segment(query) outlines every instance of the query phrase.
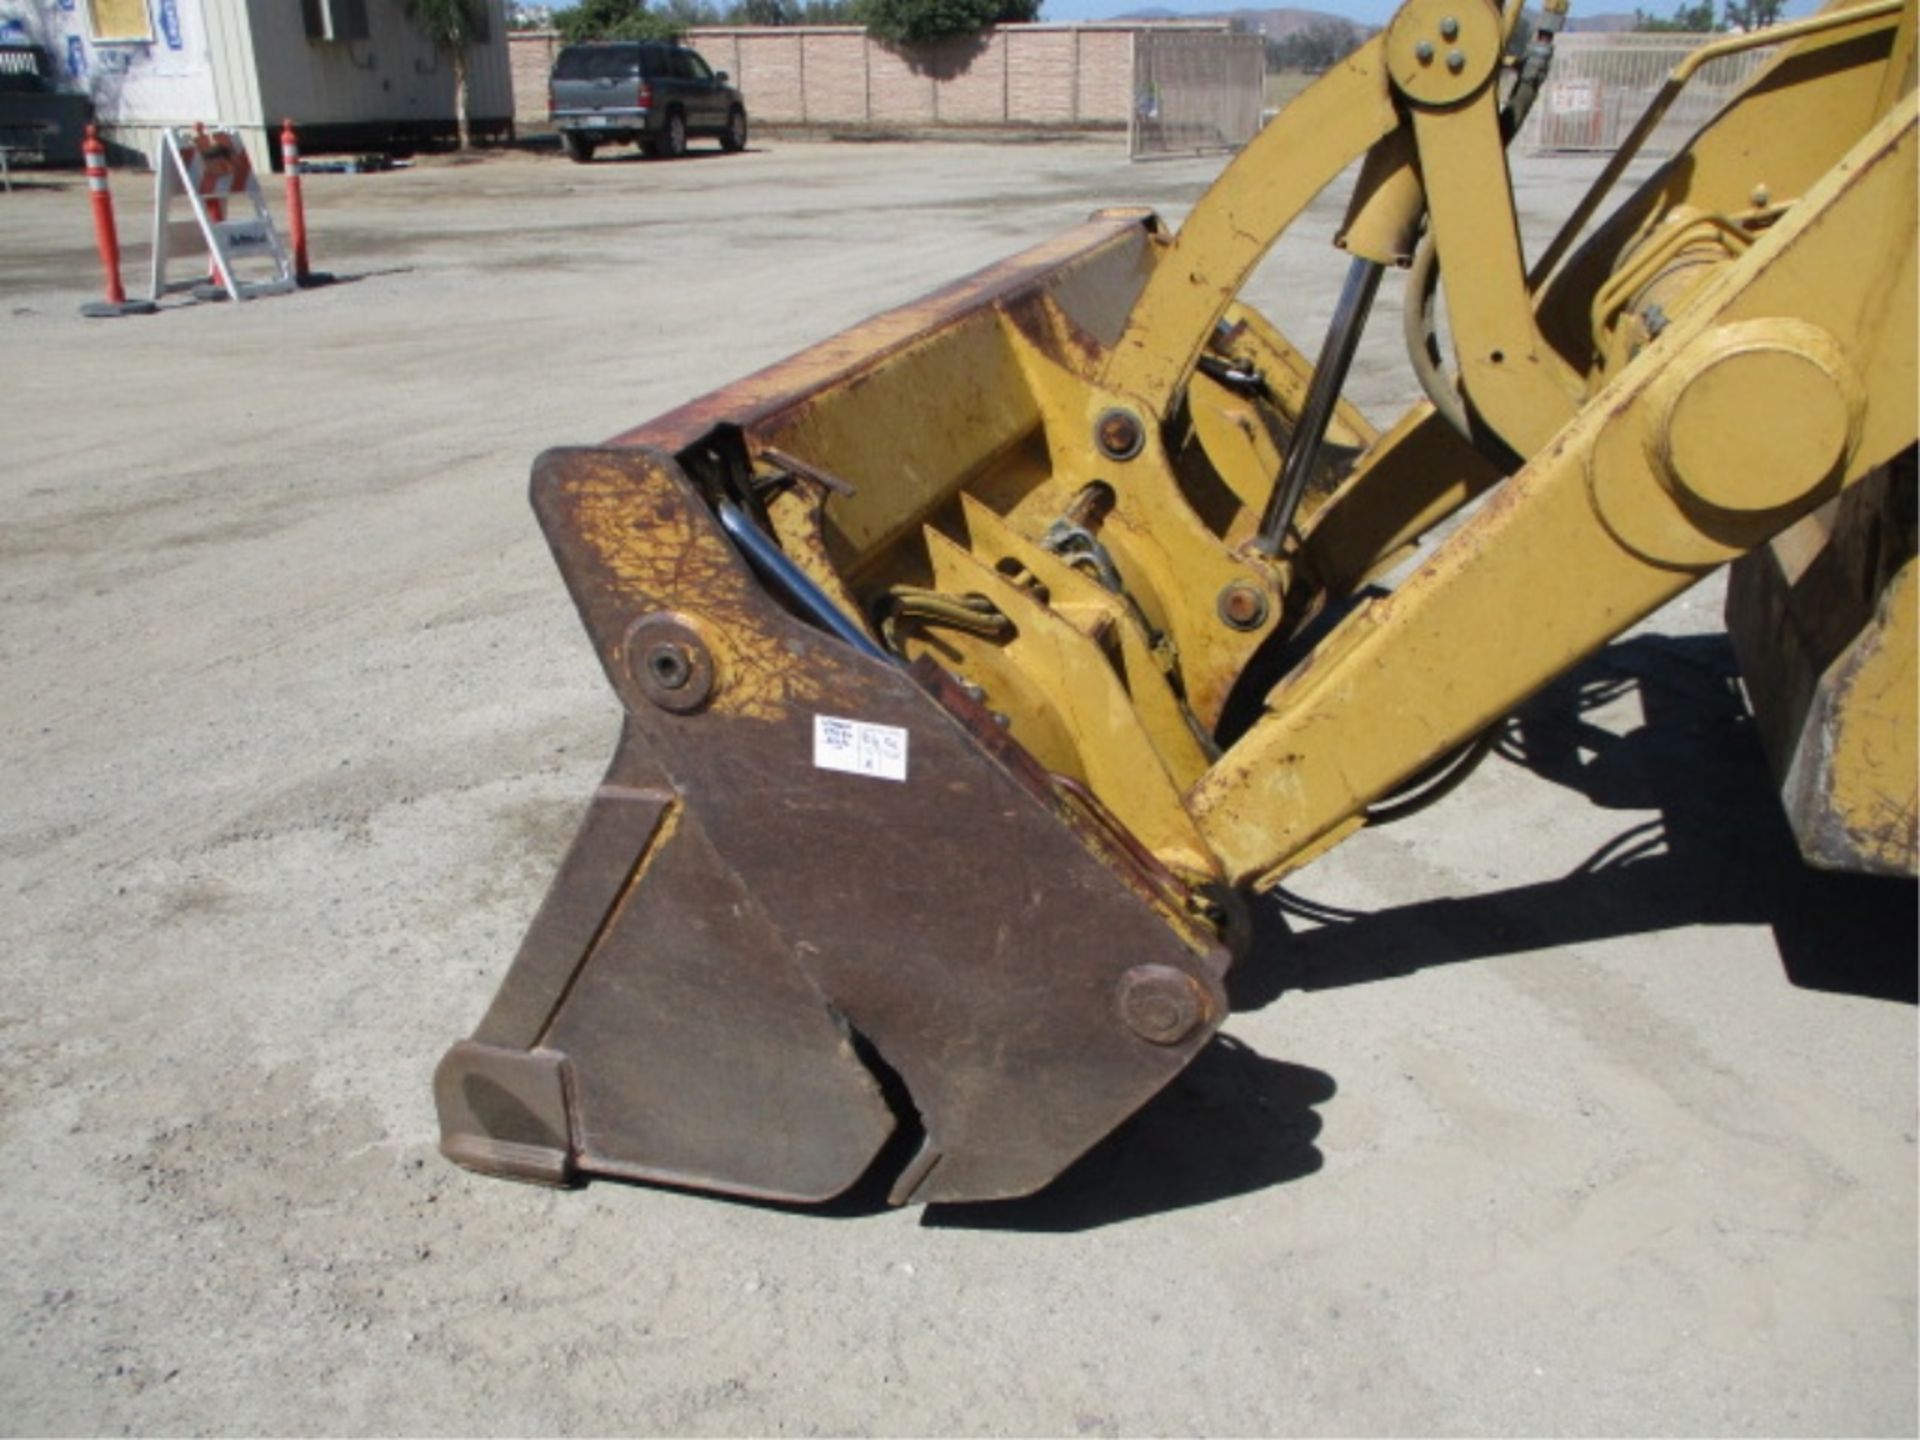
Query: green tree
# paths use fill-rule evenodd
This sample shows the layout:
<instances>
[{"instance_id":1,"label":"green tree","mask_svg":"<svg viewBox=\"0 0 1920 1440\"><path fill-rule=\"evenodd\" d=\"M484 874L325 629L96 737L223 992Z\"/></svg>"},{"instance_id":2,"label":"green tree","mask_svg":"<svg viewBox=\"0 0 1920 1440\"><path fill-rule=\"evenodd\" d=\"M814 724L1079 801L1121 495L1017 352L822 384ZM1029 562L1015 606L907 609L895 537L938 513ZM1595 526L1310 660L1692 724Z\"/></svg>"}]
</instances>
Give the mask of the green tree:
<instances>
[{"instance_id":1,"label":"green tree","mask_svg":"<svg viewBox=\"0 0 1920 1440\"><path fill-rule=\"evenodd\" d=\"M726 13L726 23L738 25L767 26L780 26L793 23L797 17L795 7L786 0L735 0Z\"/></svg>"},{"instance_id":2,"label":"green tree","mask_svg":"<svg viewBox=\"0 0 1920 1440\"><path fill-rule=\"evenodd\" d=\"M458 146L463 150L470 146L469 50L472 46L489 38L486 0L402 0L403 12L408 20L439 52L448 56L452 65L456 87Z\"/></svg>"},{"instance_id":3,"label":"green tree","mask_svg":"<svg viewBox=\"0 0 1920 1440\"><path fill-rule=\"evenodd\" d=\"M1636 9L1634 30L1642 32L1663 33L1708 33L1723 29L1724 25L1716 19L1714 0L1693 0L1678 6L1671 18L1661 18Z\"/></svg>"},{"instance_id":4,"label":"green tree","mask_svg":"<svg viewBox=\"0 0 1920 1440\"><path fill-rule=\"evenodd\" d=\"M563 41L570 43L617 39L640 40L665 40L677 38L685 28L665 13L651 10L643 0L581 0L577 5L557 13L556 27Z\"/></svg>"},{"instance_id":5,"label":"green tree","mask_svg":"<svg viewBox=\"0 0 1920 1440\"><path fill-rule=\"evenodd\" d=\"M1744 31L1751 31L1768 27L1779 22L1784 6L1784 0L1725 0L1724 9L1725 21L1734 28Z\"/></svg>"},{"instance_id":6,"label":"green tree","mask_svg":"<svg viewBox=\"0 0 1920 1440\"><path fill-rule=\"evenodd\" d=\"M1271 71L1293 71L1320 73L1332 67L1358 47L1364 35L1356 26L1340 20L1327 19L1314 21L1281 37L1267 41L1267 68Z\"/></svg>"},{"instance_id":7,"label":"green tree","mask_svg":"<svg viewBox=\"0 0 1920 1440\"><path fill-rule=\"evenodd\" d=\"M875 38L897 44L918 44L974 34L996 24L1029 22L1038 18L1042 0L854 0L853 17Z\"/></svg>"},{"instance_id":8,"label":"green tree","mask_svg":"<svg viewBox=\"0 0 1920 1440\"><path fill-rule=\"evenodd\" d=\"M720 11L708 0L664 0L664 15L676 32L682 34L691 29L719 24L721 20Z\"/></svg>"}]
</instances>

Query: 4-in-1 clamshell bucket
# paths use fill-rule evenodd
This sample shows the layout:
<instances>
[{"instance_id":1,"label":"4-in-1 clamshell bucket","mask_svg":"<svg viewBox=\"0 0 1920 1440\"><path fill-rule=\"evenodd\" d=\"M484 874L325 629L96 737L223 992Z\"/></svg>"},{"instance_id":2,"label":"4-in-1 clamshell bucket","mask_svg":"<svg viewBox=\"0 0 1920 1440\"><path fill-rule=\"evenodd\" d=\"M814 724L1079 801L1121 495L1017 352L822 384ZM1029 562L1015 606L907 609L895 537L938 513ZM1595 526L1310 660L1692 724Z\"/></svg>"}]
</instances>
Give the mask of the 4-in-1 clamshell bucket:
<instances>
[{"instance_id":1,"label":"4-in-1 clamshell bucket","mask_svg":"<svg viewBox=\"0 0 1920 1440\"><path fill-rule=\"evenodd\" d=\"M1829 812L1822 859L1911 871L1914 851L1913 648L1913 553L1915 125L1912 0L1869 0L1708 48L1774 47L1772 60L1696 139L1573 248L1630 155L1634 139L1530 274L1520 252L1502 147L1545 80L1562 6L1516 37L1520 6L1412 0L1383 32L1288 108L1226 170L1175 237L1145 211L1119 211L594 448L548 451L534 467L534 506L626 718L614 762L492 1008L435 1079L447 1155L478 1170L558 1184L592 1172L800 1202L840 1195L888 1156L895 1202L1004 1198L1038 1190L1181 1071L1226 1018L1225 972L1245 940L1245 897L1354 831L1435 799L1473 767L1495 725L1533 691L1726 560L1788 553L1742 648L1774 655L1782 755L1811 753L1795 727L1855 724L1853 749L1790 793ZM1234 297L1255 264L1314 194L1364 158L1342 235L1353 269L1316 360ZM1380 434L1338 394L1384 272L1406 268L1410 362L1430 398ZM1774 645L1806 559L1870 516L1878 606L1851 612L1836 646ZM1452 365L1433 335L1436 288L1445 286ZM1446 539L1406 567L1421 536L1465 513Z\"/></svg>"},{"instance_id":2,"label":"4-in-1 clamshell bucket","mask_svg":"<svg viewBox=\"0 0 1920 1440\"><path fill-rule=\"evenodd\" d=\"M505 986L474 1038L451 1053L439 1079L449 1154L470 1165L553 1181L583 1169L793 1200L821 1200L845 1190L867 1170L897 1124L878 1077L890 1067L911 1097L927 1139L894 1190L901 1201L1015 1195L1040 1187L1179 1072L1223 1019L1226 958L1192 891L1085 796L1033 760L961 681L928 658L908 662L826 631L805 607L833 603L767 539L747 449L817 448L815 426L863 423L833 405L889 403L875 392L954 379L999 347L1003 305L1042 306L1075 275L1097 293L1138 271L1146 237L1138 219L1102 223L1039 262L1017 262L597 449L550 451L535 466L534 505L628 720L616 759ZM960 477L963 445L985 456L1035 437L1036 416L1013 387L934 436L895 410L892 465L946 466L942 488ZM818 516L827 485L789 471L783 502Z\"/></svg>"}]
</instances>

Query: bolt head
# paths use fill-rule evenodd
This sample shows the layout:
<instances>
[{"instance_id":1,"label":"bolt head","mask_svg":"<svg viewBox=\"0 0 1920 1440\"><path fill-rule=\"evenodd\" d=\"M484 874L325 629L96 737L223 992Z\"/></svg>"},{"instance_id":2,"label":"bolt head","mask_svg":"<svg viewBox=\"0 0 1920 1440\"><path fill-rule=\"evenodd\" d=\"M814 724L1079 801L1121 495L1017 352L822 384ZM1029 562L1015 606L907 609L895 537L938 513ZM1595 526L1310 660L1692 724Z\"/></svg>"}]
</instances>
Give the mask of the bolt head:
<instances>
[{"instance_id":1,"label":"bolt head","mask_svg":"<svg viewBox=\"0 0 1920 1440\"><path fill-rule=\"evenodd\" d=\"M1234 581L1224 587L1218 597L1217 612L1221 620L1231 628L1245 631L1259 628L1267 619L1270 607L1267 596L1256 586L1244 581Z\"/></svg>"},{"instance_id":2,"label":"bolt head","mask_svg":"<svg viewBox=\"0 0 1920 1440\"><path fill-rule=\"evenodd\" d=\"M642 695L656 706L683 715L702 708L714 690L715 676L713 656L692 625L685 618L664 612L641 617L629 628L625 641L626 669Z\"/></svg>"},{"instance_id":3,"label":"bolt head","mask_svg":"<svg viewBox=\"0 0 1920 1440\"><path fill-rule=\"evenodd\" d=\"M1442 19L1439 26L1439 32L1444 40L1453 41L1458 37L1460 30L1459 20L1452 16L1447 16Z\"/></svg>"},{"instance_id":4,"label":"bolt head","mask_svg":"<svg viewBox=\"0 0 1920 1440\"><path fill-rule=\"evenodd\" d=\"M663 642L650 646L644 661L653 680L661 689L674 690L683 688L691 678L692 668L690 659L683 646L669 642Z\"/></svg>"},{"instance_id":5,"label":"bolt head","mask_svg":"<svg viewBox=\"0 0 1920 1440\"><path fill-rule=\"evenodd\" d=\"M1416 43L1414 52L1417 60L1423 64L1431 63L1437 51L1431 41L1423 40Z\"/></svg>"},{"instance_id":6,"label":"bolt head","mask_svg":"<svg viewBox=\"0 0 1920 1440\"><path fill-rule=\"evenodd\" d=\"M1211 1008L1205 989L1192 977L1171 965L1149 964L1131 967L1121 978L1118 996L1120 1014L1124 1022L1139 1038L1153 1044L1167 1046L1179 1044L1209 1019Z\"/></svg>"},{"instance_id":7,"label":"bolt head","mask_svg":"<svg viewBox=\"0 0 1920 1440\"><path fill-rule=\"evenodd\" d=\"M1145 443L1145 430L1140 420L1132 411L1122 408L1114 408L1103 411L1095 423L1095 442L1106 457L1113 460L1130 460L1140 453Z\"/></svg>"},{"instance_id":8,"label":"bolt head","mask_svg":"<svg viewBox=\"0 0 1920 1440\"><path fill-rule=\"evenodd\" d=\"M1446 65L1449 72L1457 74L1464 69L1466 62L1466 57L1459 49L1451 50L1446 59Z\"/></svg>"}]
</instances>

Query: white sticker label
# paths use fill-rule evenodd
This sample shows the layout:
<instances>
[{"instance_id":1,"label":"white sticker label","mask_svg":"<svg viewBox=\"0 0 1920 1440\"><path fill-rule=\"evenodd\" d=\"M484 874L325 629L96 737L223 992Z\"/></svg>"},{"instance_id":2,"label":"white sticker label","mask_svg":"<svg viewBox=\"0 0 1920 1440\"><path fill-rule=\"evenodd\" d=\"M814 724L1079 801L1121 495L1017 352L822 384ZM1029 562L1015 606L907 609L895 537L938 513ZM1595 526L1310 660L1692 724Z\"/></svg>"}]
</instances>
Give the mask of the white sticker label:
<instances>
[{"instance_id":1,"label":"white sticker label","mask_svg":"<svg viewBox=\"0 0 1920 1440\"><path fill-rule=\"evenodd\" d=\"M907 729L827 716L816 716L814 720L814 763L817 768L904 782L907 777L909 735Z\"/></svg>"},{"instance_id":2,"label":"white sticker label","mask_svg":"<svg viewBox=\"0 0 1920 1440\"><path fill-rule=\"evenodd\" d=\"M1594 85L1590 81L1572 80L1563 80L1549 89L1551 112L1557 114L1589 114L1595 110L1597 97Z\"/></svg>"}]
</instances>

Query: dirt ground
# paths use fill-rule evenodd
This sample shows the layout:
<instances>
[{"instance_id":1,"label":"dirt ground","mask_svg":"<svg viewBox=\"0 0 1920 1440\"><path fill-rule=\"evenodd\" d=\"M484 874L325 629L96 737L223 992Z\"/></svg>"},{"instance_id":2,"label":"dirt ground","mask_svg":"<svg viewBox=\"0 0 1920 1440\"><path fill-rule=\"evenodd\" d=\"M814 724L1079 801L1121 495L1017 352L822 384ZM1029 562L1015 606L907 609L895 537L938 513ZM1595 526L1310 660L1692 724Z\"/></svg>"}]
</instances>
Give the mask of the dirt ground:
<instances>
[{"instance_id":1,"label":"dirt ground","mask_svg":"<svg viewBox=\"0 0 1920 1440\"><path fill-rule=\"evenodd\" d=\"M1358 838L1292 879L1239 976L1227 1040L1047 1194L1003 1206L807 1215L607 1182L562 1194L472 1177L438 1158L429 1073L483 1012L611 750L618 716L524 502L528 463L546 445L596 440L1065 227L1096 205L1147 199L1177 217L1220 162L1128 166L1118 145L767 145L740 157L578 166L530 153L307 181L317 263L351 283L239 307L175 303L153 318L83 322L75 308L99 289L78 177L0 195L0 615L0 955L0 1431L243 1432L1913 1434L1916 1428L1914 888L1812 873L1798 865L1739 701L1710 583L1529 704L1468 788L1412 821ZM1327 207L1260 272L1254 297L1313 346L1342 272ZM1382 418L1409 398L1390 286L1351 393ZM1538 237L1596 167L1562 159L1520 165L1528 231ZM143 289L146 177L116 177L134 288Z\"/></svg>"}]
</instances>

